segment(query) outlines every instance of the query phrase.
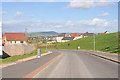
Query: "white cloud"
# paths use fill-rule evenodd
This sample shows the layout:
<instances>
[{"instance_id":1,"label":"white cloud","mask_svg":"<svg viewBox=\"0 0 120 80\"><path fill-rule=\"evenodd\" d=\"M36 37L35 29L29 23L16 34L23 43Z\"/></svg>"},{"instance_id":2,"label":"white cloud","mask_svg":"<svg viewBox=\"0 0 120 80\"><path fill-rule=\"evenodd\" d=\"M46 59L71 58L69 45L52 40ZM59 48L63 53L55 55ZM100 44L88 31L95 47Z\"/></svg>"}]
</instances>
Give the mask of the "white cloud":
<instances>
[{"instance_id":1,"label":"white cloud","mask_svg":"<svg viewBox=\"0 0 120 80\"><path fill-rule=\"evenodd\" d=\"M110 15L110 14L106 12L106 13L99 14L99 17L105 17Z\"/></svg>"},{"instance_id":2,"label":"white cloud","mask_svg":"<svg viewBox=\"0 0 120 80\"><path fill-rule=\"evenodd\" d=\"M67 7L68 8L76 8L87 9L91 8L98 7L106 6L114 4L113 2L108 2L105 0L100 0L97 2L96 2L93 0L79 0L81 1L77 0L74 0L71 2L70 3Z\"/></svg>"},{"instance_id":3,"label":"white cloud","mask_svg":"<svg viewBox=\"0 0 120 80\"><path fill-rule=\"evenodd\" d=\"M0 12L0 15L4 15L9 14L5 11L1 11L3 12Z\"/></svg>"},{"instance_id":4,"label":"white cloud","mask_svg":"<svg viewBox=\"0 0 120 80\"><path fill-rule=\"evenodd\" d=\"M2 31L1 30L2 26L2 22L0 20L0 34Z\"/></svg>"},{"instance_id":5,"label":"white cloud","mask_svg":"<svg viewBox=\"0 0 120 80\"><path fill-rule=\"evenodd\" d=\"M66 24L64 25L69 26L74 26L73 22L71 21L66 21Z\"/></svg>"},{"instance_id":6,"label":"white cloud","mask_svg":"<svg viewBox=\"0 0 120 80\"><path fill-rule=\"evenodd\" d=\"M13 31L22 32L20 31L24 32L25 30L26 25L28 28L28 32L32 32L47 31L51 31L55 30L53 31L64 32L87 32L85 31L94 32L103 32L107 30L111 32L115 32L115 31L117 32L118 31L118 27L117 24L118 24L117 20L107 21L106 19L94 18L90 20L71 21L69 19L68 21L58 22L53 21L53 22L37 21L3 21L3 30L4 32L8 31L7 32L11 31L15 32Z\"/></svg>"},{"instance_id":7,"label":"white cloud","mask_svg":"<svg viewBox=\"0 0 120 80\"><path fill-rule=\"evenodd\" d=\"M65 26L59 25L54 26L58 28L64 27Z\"/></svg>"},{"instance_id":8,"label":"white cloud","mask_svg":"<svg viewBox=\"0 0 120 80\"><path fill-rule=\"evenodd\" d=\"M15 19L23 19L23 13L19 11L17 11L14 16Z\"/></svg>"},{"instance_id":9,"label":"white cloud","mask_svg":"<svg viewBox=\"0 0 120 80\"><path fill-rule=\"evenodd\" d=\"M95 18L93 19L90 21L89 20L89 25L94 25L99 27L103 27L108 26L108 22L104 19Z\"/></svg>"},{"instance_id":10,"label":"white cloud","mask_svg":"<svg viewBox=\"0 0 120 80\"><path fill-rule=\"evenodd\" d=\"M0 28L2 24L2 23L0 20Z\"/></svg>"},{"instance_id":11,"label":"white cloud","mask_svg":"<svg viewBox=\"0 0 120 80\"><path fill-rule=\"evenodd\" d=\"M15 16L22 16L24 14L22 12L18 11L15 13Z\"/></svg>"}]
</instances>

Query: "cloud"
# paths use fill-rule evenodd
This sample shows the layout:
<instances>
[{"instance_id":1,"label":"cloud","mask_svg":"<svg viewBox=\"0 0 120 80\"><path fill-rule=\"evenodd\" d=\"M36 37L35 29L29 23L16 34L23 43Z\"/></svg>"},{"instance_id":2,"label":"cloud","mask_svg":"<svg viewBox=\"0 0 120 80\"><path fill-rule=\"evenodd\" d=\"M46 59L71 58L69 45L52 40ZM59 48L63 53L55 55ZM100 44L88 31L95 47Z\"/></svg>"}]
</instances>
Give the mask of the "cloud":
<instances>
[{"instance_id":1,"label":"cloud","mask_svg":"<svg viewBox=\"0 0 120 80\"><path fill-rule=\"evenodd\" d=\"M106 12L107 13L103 13L97 16L101 17L105 17L110 15L110 14Z\"/></svg>"},{"instance_id":2,"label":"cloud","mask_svg":"<svg viewBox=\"0 0 120 80\"><path fill-rule=\"evenodd\" d=\"M15 14L14 18L17 19L23 19L23 12L17 11Z\"/></svg>"},{"instance_id":3,"label":"cloud","mask_svg":"<svg viewBox=\"0 0 120 80\"><path fill-rule=\"evenodd\" d=\"M58 28L64 27L65 26L59 25L54 26Z\"/></svg>"},{"instance_id":4,"label":"cloud","mask_svg":"<svg viewBox=\"0 0 120 80\"><path fill-rule=\"evenodd\" d=\"M106 19L94 18L90 20L71 21L70 20L66 21L60 21L58 22L54 21L52 22L48 21L50 22L46 21L3 21L3 32L23 32L25 31L25 27L29 28L28 29L28 32L33 32L46 31L50 31L65 32L87 32L85 31L92 32L103 32L107 30L111 32L117 32L118 30L118 25L117 27L118 22L116 18L116 20L108 21Z\"/></svg>"},{"instance_id":5,"label":"cloud","mask_svg":"<svg viewBox=\"0 0 120 80\"><path fill-rule=\"evenodd\" d=\"M74 0L0 0L3 2L69 2ZM108 1L104 0L100 0L99 1L103 1L104 3L104 1L109 2L119 2L120 0L106 0ZM78 2L82 2L87 1L85 0L77 0ZM94 2L99 2L97 1L99 0L94 0L96 1ZM86 0L88 1L90 1L90 0Z\"/></svg>"},{"instance_id":6,"label":"cloud","mask_svg":"<svg viewBox=\"0 0 120 80\"><path fill-rule=\"evenodd\" d=\"M3 12L0 12L0 15L5 15L9 14L5 11L1 11Z\"/></svg>"},{"instance_id":7,"label":"cloud","mask_svg":"<svg viewBox=\"0 0 120 80\"><path fill-rule=\"evenodd\" d=\"M108 26L108 22L104 19L95 18L90 21L85 21L88 22L88 25L93 26L103 27Z\"/></svg>"},{"instance_id":8,"label":"cloud","mask_svg":"<svg viewBox=\"0 0 120 80\"><path fill-rule=\"evenodd\" d=\"M22 12L18 11L17 11L15 15L16 16L22 16L24 14Z\"/></svg>"},{"instance_id":9,"label":"cloud","mask_svg":"<svg viewBox=\"0 0 120 80\"><path fill-rule=\"evenodd\" d=\"M96 2L93 0L79 0L81 1L77 0L74 0L71 2L70 3L67 7L68 8L74 8L83 9L87 9L97 7L101 7L111 5L115 3L113 2L108 2L105 0L100 0L97 2Z\"/></svg>"},{"instance_id":10,"label":"cloud","mask_svg":"<svg viewBox=\"0 0 120 80\"><path fill-rule=\"evenodd\" d=\"M0 34L1 32L2 22L0 20Z\"/></svg>"}]
</instances>

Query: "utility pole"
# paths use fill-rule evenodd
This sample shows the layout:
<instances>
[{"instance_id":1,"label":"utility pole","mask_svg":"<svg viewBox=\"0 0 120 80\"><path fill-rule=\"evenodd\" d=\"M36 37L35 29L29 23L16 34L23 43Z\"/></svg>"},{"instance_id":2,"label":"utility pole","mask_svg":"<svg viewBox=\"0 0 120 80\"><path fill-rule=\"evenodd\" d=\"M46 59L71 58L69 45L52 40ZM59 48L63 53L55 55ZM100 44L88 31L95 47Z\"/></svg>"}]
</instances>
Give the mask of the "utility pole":
<instances>
[{"instance_id":1,"label":"utility pole","mask_svg":"<svg viewBox=\"0 0 120 80\"><path fill-rule=\"evenodd\" d=\"M25 32L27 35L27 27L25 27Z\"/></svg>"},{"instance_id":2,"label":"utility pole","mask_svg":"<svg viewBox=\"0 0 120 80\"><path fill-rule=\"evenodd\" d=\"M25 34L27 38L27 42L28 42L28 38L27 31L27 27L25 27Z\"/></svg>"}]
</instances>

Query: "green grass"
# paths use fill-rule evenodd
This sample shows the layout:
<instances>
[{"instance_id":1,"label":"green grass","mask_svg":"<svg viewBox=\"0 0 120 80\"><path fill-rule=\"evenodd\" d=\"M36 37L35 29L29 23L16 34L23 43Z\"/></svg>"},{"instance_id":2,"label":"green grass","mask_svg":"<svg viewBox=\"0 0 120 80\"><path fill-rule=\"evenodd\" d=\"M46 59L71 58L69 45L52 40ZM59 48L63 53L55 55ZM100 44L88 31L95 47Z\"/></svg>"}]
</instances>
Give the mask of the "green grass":
<instances>
[{"instance_id":1,"label":"green grass","mask_svg":"<svg viewBox=\"0 0 120 80\"><path fill-rule=\"evenodd\" d=\"M7 63L16 61L20 59L23 59L28 57L37 55L37 51L34 51L33 53L22 55L16 56L12 56L4 59L0 59L2 60L2 63ZM41 54L49 52L47 51L41 51Z\"/></svg>"},{"instance_id":2,"label":"green grass","mask_svg":"<svg viewBox=\"0 0 120 80\"><path fill-rule=\"evenodd\" d=\"M118 47L118 33L112 33L108 34L96 35L95 38L96 43L95 44L96 48L95 46L96 51L100 51L114 53L120 53L120 49ZM82 38L77 40L73 40L68 42L62 43L57 43L52 45L57 45L57 48L56 49L77 49L78 45L79 47L80 45L81 49L88 50L93 50L93 36L89 36L91 37ZM69 42L70 44L68 47ZM52 48L50 49L54 49L55 48Z\"/></svg>"}]
</instances>

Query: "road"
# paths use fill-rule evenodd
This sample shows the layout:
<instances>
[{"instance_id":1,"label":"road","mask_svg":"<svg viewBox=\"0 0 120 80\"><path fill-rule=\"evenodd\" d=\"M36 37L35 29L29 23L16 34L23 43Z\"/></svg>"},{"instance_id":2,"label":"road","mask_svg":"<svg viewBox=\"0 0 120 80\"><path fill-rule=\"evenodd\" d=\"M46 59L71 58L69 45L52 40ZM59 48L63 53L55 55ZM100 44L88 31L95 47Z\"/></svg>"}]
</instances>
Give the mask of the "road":
<instances>
[{"instance_id":1,"label":"road","mask_svg":"<svg viewBox=\"0 0 120 80\"><path fill-rule=\"evenodd\" d=\"M36 74L32 77L37 78L118 78L118 63L113 62L96 56L92 55L87 52L80 51L74 50L51 50L53 53L50 54L42 57L39 59L35 59L28 61L16 64L16 65L11 66L4 68L3 69L3 77L6 78L22 78L34 71L39 68L43 65L48 62L55 57L59 55L61 55L60 57L56 59L51 63L41 70Z\"/></svg>"}]
</instances>

